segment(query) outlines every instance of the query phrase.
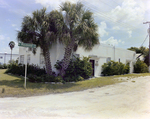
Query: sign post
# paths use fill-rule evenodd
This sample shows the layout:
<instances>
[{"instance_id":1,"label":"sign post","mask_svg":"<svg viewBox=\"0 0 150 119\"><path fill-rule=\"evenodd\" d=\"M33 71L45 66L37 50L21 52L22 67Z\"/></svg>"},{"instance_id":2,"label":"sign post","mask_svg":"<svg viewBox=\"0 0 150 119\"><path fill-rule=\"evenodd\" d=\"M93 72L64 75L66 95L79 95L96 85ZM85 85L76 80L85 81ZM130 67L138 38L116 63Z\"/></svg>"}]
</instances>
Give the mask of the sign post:
<instances>
[{"instance_id":1,"label":"sign post","mask_svg":"<svg viewBox=\"0 0 150 119\"><path fill-rule=\"evenodd\" d=\"M36 45L34 44L24 43L20 42L22 43L18 43L18 46L24 47L35 48L36 48ZM25 70L25 78L24 87L26 90L26 83L27 69L27 50L26 53L26 57Z\"/></svg>"}]
</instances>

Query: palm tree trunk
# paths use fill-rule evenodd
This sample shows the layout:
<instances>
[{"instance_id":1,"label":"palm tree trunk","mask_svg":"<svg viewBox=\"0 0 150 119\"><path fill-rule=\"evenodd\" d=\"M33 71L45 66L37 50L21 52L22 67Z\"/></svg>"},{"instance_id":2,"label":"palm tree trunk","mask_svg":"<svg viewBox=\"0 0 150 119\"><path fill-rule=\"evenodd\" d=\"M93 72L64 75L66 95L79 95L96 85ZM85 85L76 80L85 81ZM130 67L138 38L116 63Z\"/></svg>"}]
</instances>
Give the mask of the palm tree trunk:
<instances>
[{"instance_id":1,"label":"palm tree trunk","mask_svg":"<svg viewBox=\"0 0 150 119\"><path fill-rule=\"evenodd\" d=\"M62 62L62 66L61 64L62 68L60 72L60 74L63 78L65 74L65 72L66 68L67 69L70 62L70 58L72 53L73 47L75 43L73 39L70 44L65 48L65 52L64 57Z\"/></svg>"},{"instance_id":2,"label":"palm tree trunk","mask_svg":"<svg viewBox=\"0 0 150 119\"><path fill-rule=\"evenodd\" d=\"M12 48L11 51L11 58L10 63L12 63Z\"/></svg>"},{"instance_id":3,"label":"palm tree trunk","mask_svg":"<svg viewBox=\"0 0 150 119\"><path fill-rule=\"evenodd\" d=\"M49 50L44 53L45 55L44 54L45 63L46 71L48 75L52 75L52 70L50 58L50 54Z\"/></svg>"}]
</instances>

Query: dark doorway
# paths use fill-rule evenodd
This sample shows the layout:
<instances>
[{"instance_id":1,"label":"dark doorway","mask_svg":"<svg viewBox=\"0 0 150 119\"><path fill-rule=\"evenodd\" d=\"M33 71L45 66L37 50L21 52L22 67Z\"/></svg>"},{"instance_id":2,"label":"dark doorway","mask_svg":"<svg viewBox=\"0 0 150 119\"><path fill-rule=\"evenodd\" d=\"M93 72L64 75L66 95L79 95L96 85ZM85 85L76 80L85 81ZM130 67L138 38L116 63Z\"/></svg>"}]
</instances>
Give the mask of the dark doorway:
<instances>
[{"instance_id":1,"label":"dark doorway","mask_svg":"<svg viewBox=\"0 0 150 119\"><path fill-rule=\"evenodd\" d=\"M90 60L90 61L92 65L93 70L92 75L93 76L94 76L94 72L95 60Z\"/></svg>"}]
</instances>

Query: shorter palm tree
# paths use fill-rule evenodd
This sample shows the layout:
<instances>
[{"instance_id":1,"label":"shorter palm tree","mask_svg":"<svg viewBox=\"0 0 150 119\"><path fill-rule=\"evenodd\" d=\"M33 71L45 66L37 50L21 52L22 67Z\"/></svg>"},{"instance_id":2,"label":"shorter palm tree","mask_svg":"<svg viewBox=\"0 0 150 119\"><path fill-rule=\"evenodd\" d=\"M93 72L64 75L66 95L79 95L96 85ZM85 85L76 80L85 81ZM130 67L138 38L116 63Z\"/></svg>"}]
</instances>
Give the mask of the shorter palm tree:
<instances>
[{"instance_id":1,"label":"shorter palm tree","mask_svg":"<svg viewBox=\"0 0 150 119\"><path fill-rule=\"evenodd\" d=\"M48 75L51 75L52 73L52 69L50 57L50 51L49 51L53 44L55 44L57 40L58 35L57 35L61 30L59 22L63 21L63 16L57 11L51 11L50 13L46 13L46 8L43 8L43 9L35 11L32 14L32 16L25 16L23 19L21 31L18 31L18 35L17 38L19 42L30 43L36 44L37 47L40 47L43 52L43 54L45 62L46 71ZM34 53L36 53L36 50L34 50Z\"/></svg>"},{"instance_id":2,"label":"shorter palm tree","mask_svg":"<svg viewBox=\"0 0 150 119\"><path fill-rule=\"evenodd\" d=\"M12 41L10 41L9 46L11 50L11 58L10 62L12 62L12 51L15 46L15 43Z\"/></svg>"}]
</instances>

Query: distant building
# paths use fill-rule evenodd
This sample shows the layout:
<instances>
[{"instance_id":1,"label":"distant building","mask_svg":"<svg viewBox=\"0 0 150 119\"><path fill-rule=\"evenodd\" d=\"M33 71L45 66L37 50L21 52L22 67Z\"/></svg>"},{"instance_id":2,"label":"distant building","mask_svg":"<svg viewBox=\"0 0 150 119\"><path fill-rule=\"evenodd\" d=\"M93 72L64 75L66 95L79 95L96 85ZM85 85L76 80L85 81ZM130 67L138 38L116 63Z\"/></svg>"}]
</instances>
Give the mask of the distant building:
<instances>
[{"instance_id":1,"label":"distant building","mask_svg":"<svg viewBox=\"0 0 150 119\"><path fill-rule=\"evenodd\" d=\"M8 62L9 62L11 58L11 54L9 53L0 53L0 64L4 64L4 63L8 64ZM17 58L19 58L19 54L12 54L12 60L15 60L16 62Z\"/></svg>"},{"instance_id":2,"label":"distant building","mask_svg":"<svg viewBox=\"0 0 150 119\"><path fill-rule=\"evenodd\" d=\"M130 73L133 73L133 66L136 60L136 53L133 51L123 49L119 48L116 48L112 46L102 44L98 44L100 45L96 45L91 51L85 51L82 47L78 47L77 51L72 54L75 55L79 57L84 57L82 56L90 57L90 62L92 63L93 71L93 76L97 77L101 75L102 70L101 66L105 63L111 60L120 62L125 63L123 64L129 63L130 67ZM25 62L28 62L30 64L35 64L41 67L42 69L45 65L44 62L44 58L42 54L42 52L40 48L37 48L37 52L35 55L32 53L30 48L19 47L19 63L25 64ZM63 45L61 44L57 44L54 46L50 49L51 62L52 66L52 70L58 73L58 71L54 68L54 64L55 64L57 60L62 60L64 55L65 49ZM27 52L26 54L26 50L27 48Z\"/></svg>"}]
</instances>

